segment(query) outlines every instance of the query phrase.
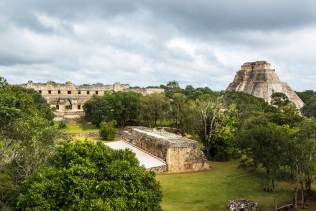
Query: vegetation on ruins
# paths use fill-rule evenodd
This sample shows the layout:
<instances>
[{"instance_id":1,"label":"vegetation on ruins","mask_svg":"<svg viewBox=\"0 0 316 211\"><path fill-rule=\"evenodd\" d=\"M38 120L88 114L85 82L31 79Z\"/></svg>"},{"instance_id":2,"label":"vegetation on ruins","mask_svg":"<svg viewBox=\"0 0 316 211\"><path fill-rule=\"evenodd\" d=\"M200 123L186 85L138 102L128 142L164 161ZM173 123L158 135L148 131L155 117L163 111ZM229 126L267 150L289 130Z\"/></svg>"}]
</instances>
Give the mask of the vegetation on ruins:
<instances>
[{"instance_id":1,"label":"vegetation on ruins","mask_svg":"<svg viewBox=\"0 0 316 211\"><path fill-rule=\"evenodd\" d=\"M113 120L109 122L101 122L100 125L99 133L102 140L106 141L110 141L114 139L117 131L116 126L116 122L117 121Z\"/></svg>"},{"instance_id":2,"label":"vegetation on ruins","mask_svg":"<svg viewBox=\"0 0 316 211\"><path fill-rule=\"evenodd\" d=\"M133 153L129 151L113 150L109 148L99 141L97 144L86 142L77 141L68 143L58 149L56 153L50 159L49 165L39 168L34 175L23 181L20 193L17 202L17 209L20 210L117 210L160 210L161 193L159 185L155 179L155 174L140 167L138 161Z\"/></svg>"}]
</instances>

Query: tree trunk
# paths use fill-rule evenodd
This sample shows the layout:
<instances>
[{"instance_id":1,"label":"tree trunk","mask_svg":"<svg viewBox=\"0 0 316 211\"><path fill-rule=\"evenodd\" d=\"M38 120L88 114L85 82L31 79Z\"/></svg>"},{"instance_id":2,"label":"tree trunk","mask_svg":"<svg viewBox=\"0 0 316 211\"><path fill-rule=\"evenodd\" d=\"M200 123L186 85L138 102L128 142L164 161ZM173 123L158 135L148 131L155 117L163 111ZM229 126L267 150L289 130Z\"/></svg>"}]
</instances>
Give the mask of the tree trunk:
<instances>
[{"instance_id":1,"label":"tree trunk","mask_svg":"<svg viewBox=\"0 0 316 211\"><path fill-rule=\"evenodd\" d=\"M271 190L273 193L275 189L275 182L273 177L271 180L272 185Z\"/></svg>"},{"instance_id":2,"label":"tree trunk","mask_svg":"<svg viewBox=\"0 0 316 211\"><path fill-rule=\"evenodd\" d=\"M209 144L207 144L206 149L206 156L209 161L210 158L210 152L211 146L210 148Z\"/></svg>"},{"instance_id":3,"label":"tree trunk","mask_svg":"<svg viewBox=\"0 0 316 211\"><path fill-rule=\"evenodd\" d=\"M268 169L266 169L266 173L267 177L266 180L267 178L264 190L265 192L269 192L270 188L270 170Z\"/></svg>"},{"instance_id":4,"label":"tree trunk","mask_svg":"<svg viewBox=\"0 0 316 211\"><path fill-rule=\"evenodd\" d=\"M295 186L294 200L294 208L296 211L298 207L297 204L297 189Z\"/></svg>"},{"instance_id":5,"label":"tree trunk","mask_svg":"<svg viewBox=\"0 0 316 211\"><path fill-rule=\"evenodd\" d=\"M176 119L176 128L179 129L179 124L180 120L179 122L180 117L179 119L180 113L180 109L178 106L177 110Z\"/></svg>"},{"instance_id":6,"label":"tree trunk","mask_svg":"<svg viewBox=\"0 0 316 211\"><path fill-rule=\"evenodd\" d=\"M304 200L305 202L304 193L304 188L303 181L301 181L301 208L304 208L305 207Z\"/></svg>"},{"instance_id":7,"label":"tree trunk","mask_svg":"<svg viewBox=\"0 0 316 211\"><path fill-rule=\"evenodd\" d=\"M312 180L313 179L309 178L305 180L305 187L306 191L311 192L311 188Z\"/></svg>"}]
</instances>

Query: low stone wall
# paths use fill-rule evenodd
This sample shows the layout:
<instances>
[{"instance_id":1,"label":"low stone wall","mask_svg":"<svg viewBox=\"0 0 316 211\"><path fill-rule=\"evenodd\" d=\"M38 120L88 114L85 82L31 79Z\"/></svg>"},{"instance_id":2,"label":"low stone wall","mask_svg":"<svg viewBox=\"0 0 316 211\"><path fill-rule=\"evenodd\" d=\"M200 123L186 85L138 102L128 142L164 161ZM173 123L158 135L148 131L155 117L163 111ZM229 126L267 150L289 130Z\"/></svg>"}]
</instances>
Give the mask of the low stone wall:
<instances>
[{"instance_id":1,"label":"low stone wall","mask_svg":"<svg viewBox=\"0 0 316 211\"><path fill-rule=\"evenodd\" d=\"M209 169L209 164L202 151L198 148L198 144L196 141L185 138L178 135L167 132L164 130L159 130L151 129L143 127L129 127L120 132L121 138L126 141L165 161L167 164L166 170L172 172L197 171Z\"/></svg>"},{"instance_id":2,"label":"low stone wall","mask_svg":"<svg viewBox=\"0 0 316 211\"><path fill-rule=\"evenodd\" d=\"M128 130L123 130L121 134L122 139L132 144L161 159L165 161L167 156L168 146L157 139L149 136L144 135L146 134L137 133L137 132L130 129L126 129Z\"/></svg>"}]
</instances>

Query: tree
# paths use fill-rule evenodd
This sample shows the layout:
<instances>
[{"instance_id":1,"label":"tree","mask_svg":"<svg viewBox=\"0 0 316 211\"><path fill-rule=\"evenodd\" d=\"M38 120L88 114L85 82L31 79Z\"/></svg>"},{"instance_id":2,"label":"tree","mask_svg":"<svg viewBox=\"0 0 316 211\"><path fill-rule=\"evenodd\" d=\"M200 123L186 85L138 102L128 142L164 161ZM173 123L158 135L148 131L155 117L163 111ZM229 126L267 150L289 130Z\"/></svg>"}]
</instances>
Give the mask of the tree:
<instances>
[{"instance_id":1,"label":"tree","mask_svg":"<svg viewBox=\"0 0 316 211\"><path fill-rule=\"evenodd\" d=\"M234 104L228 107L225 107L220 96L207 94L199 97L198 99L189 101L183 108L183 122L182 129L186 132L197 134L199 138L204 145L205 152L207 157L210 158L212 157L217 159L224 160L229 158L232 152L232 140L235 132L237 128L238 122L236 112L236 108Z\"/></svg>"},{"instance_id":2,"label":"tree","mask_svg":"<svg viewBox=\"0 0 316 211\"><path fill-rule=\"evenodd\" d=\"M296 107L288 98L285 94L281 93L274 93L271 97L271 103L272 107L270 107L269 114L271 121L277 124L282 125L289 125L290 127L294 127L296 123L302 121L303 117L301 116L299 111Z\"/></svg>"},{"instance_id":3,"label":"tree","mask_svg":"<svg viewBox=\"0 0 316 211\"><path fill-rule=\"evenodd\" d=\"M315 172L316 150L316 124L315 120L311 119L306 119L299 123L296 128L296 132L293 138L289 141L288 148L288 153L287 157L288 159L287 163L291 171L295 184L294 188L295 198L295 208L297 208L297 199L298 191L301 191L302 208L304 208L304 193L305 189L311 192L311 186Z\"/></svg>"},{"instance_id":4,"label":"tree","mask_svg":"<svg viewBox=\"0 0 316 211\"><path fill-rule=\"evenodd\" d=\"M85 103L83 107L85 114L85 119L88 121L93 123L93 124L98 126L102 121L108 121L112 120L112 119L109 108L110 106L106 96L102 97L94 95Z\"/></svg>"},{"instance_id":5,"label":"tree","mask_svg":"<svg viewBox=\"0 0 316 211\"><path fill-rule=\"evenodd\" d=\"M77 141L65 144L64 147L60 147L55 155L51 157L49 166L40 168L35 174L24 181L17 202L17 210L121 210L160 210L161 194L159 183L155 179L155 174L139 166L139 163L132 152L125 150L114 151L101 143L94 144L90 142Z\"/></svg>"},{"instance_id":6,"label":"tree","mask_svg":"<svg viewBox=\"0 0 316 211\"><path fill-rule=\"evenodd\" d=\"M189 99L193 99L194 97L194 90L195 90L193 86L191 85L187 85L184 90L184 92L185 96L189 98Z\"/></svg>"},{"instance_id":7,"label":"tree","mask_svg":"<svg viewBox=\"0 0 316 211\"><path fill-rule=\"evenodd\" d=\"M316 92L312 90L305 90L307 91L297 93L302 100L303 100L304 104L304 106L302 110L303 114L308 117L312 117L316 118Z\"/></svg>"},{"instance_id":8,"label":"tree","mask_svg":"<svg viewBox=\"0 0 316 211\"><path fill-rule=\"evenodd\" d=\"M180 128L179 127L181 123L182 118L183 118L181 114L183 113L183 108L186 102L186 96L180 93L175 93L171 98L171 105L173 117L175 118L176 124L176 128Z\"/></svg>"},{"instance_id":9,"label":"tree","mask_svg":"<svg viewBox=\"0 0 316 211\"><path fill-rule=\"evenodd\" d=\"M223 97L223 101L226 107L232 104L235 104L236 106L237 111L239 119L243 120L248 118L250 116L254 115L254 113L259 112L265 112L272 106L270 106L261 98L259 98L243 92L233 91L224 91L226 92L222 93Z\"/></svg>"},{"instance_id":10,"label":"tree","mask_svg":"<svg viewBox=\"0 0 316 211\"><path fill-rule=\"evenodd\" d=\"M151 127L155 127L157 124L158 119L162 120L170 111L170 102L168 98L163 94L154 93L143 97L142 100L142 106L141 117L144 122Z\"/></svg>"},{"instance_id":11,"label":"tree","mask_svg":"<svg viewBox=\"0 0 316 211\"><path fill-rule=\"evenodd\" d=\"M40 118L46 119L50 121L53 119L54 115L47 102L43 97L33 90L24 89L24 88L16 86L7 86L0 89L0 133L6 128L11 127L15 120L19 118L24 118L36 116Z\"/></svg>"},{"instance_id":12,"label":"tree","mask_svg":"<svg viewBox=\"0 0 316 211\"><path fill-rule=\"evenodd\" d=\"M276 179L281 170L282 165L284 165L286 159L287 153L288 142L290 139L291 130L286 126L280 126L274 123L271 123L265 115L266 114L262 114L250 118L246 121L239 132L238 139L239 146L242 150L245 155L252 160L255 168L261 164L265 170L266 182L264 190L269 192L273 192L275 188Z\"/></svg>"},{"instance_id":13,"label":"tree","mask_svg":"<svg viewBox=\"0 0 316 211\"><path fill-rule=\"evenodd\" d=\"M203 139L205 143L205 148L207 157L210 158L210 153L213 148L214 152L214 156L217 153L214 148L218 145L225 140L226 141L231 140L233 136L236 127L237 121L235 114L235 110L234 105L228 109L224 107L221 101L221 97L217 97L212 99L199 99L196 101L203 127Z\"/></svg>"},{"instance_id":14,"label":"tree","mask_svg":"<svg viewBox=\"0 0 316 211\"><path fill-rule=\"evenodd\" d=\"M102 96L95 96L85 103L84 107L85 114L85 118L89 121L98 126L103 121L110 121L115 120L119 126L123 127L129 124L136 124L138 120L140 112L141 104L141 95L137 93L131 92L116 92Z\"/></svg>"},{"instance_id":15,"label":"tree","mask_svg":"<svg viewBox=\"0 0 316 211\"><path fill-rule=\"evenodd\" d=\"M171 81L166 84L168 85L160 85L162 86L160 87L165 89L165 94L167 97L171 97L174 93L181 93L182 91L181 87L180 87L178 82L176 81Z\"/></svg>"},{"instance_id":16,"label":"tree","mask_svg":"<svg viewBox=\"0 0 316 211\"><path fill-rule=\"evenodd\" d=\"M0 88L3 88L9 85L8 84L6 80L6 79L0 76Z\"/></svg>"},{"instance_id":17,"label":"tree","mask_svg":"<svg viewBox=\"0 0 316 211\"><path fill-rule=\"evenodd\" d=\"M107 122L101 122L99 131L100 135L101 136L103 140L108 141L110 141L114 139L116 134L117 129L116 128L116 123L113 119L113 121Z\"/></svg>"},{"instance_id":18,"label":"tree","mask_svg":"<svg viewBox=\"0 0 316 211\"><path fill-rule=\"evenodd\" d=\"M271 97L271 103L272 105L278 107L276 108L282 109L282 108L287 106L291 103L287 96L283 93L281 93L275 92L277 93L273 93Z\"/></svg>"},{"instance_id":19,"label":"tree","mask_svg":"<svg viewBox=\"0 0 316 211\"><path fill-rule=\"evenodd\" d=\"M7 85L0 87L0 187L0 209L9 209L15 201L20 182L24 179L32 175L35 170L46 161L47 157L52 153L55 141L61 137L59 131L52 126L53 113L50 108L45 99L33 90L29 90L16 86Z\"/></svg>"}]
</instances>

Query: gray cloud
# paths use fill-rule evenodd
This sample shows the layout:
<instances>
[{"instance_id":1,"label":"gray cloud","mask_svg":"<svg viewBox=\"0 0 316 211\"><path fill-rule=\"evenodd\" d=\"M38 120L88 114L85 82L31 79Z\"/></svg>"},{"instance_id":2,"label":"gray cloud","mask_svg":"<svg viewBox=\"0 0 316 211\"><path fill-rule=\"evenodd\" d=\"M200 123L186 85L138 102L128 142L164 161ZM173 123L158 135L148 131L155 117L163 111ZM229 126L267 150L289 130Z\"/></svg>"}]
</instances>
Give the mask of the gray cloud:
<instances>
[{"instance_id":1,"label":"gray cloud","mask_svg":"<svg viewBox=\"0 0 316 211\"><path fill-rule=\"evenodd\" d=\"M316 12L316 0L291 1L285 0L234 0L214 1L198 0L194 1L182 0L137 0L133 1L119 0L57 0L53 1L31 0L1 0L0 5L0 74L8 78L11 83L25 82L29 79L43 81L51 80L64 81L71 80L77 83L93 83L97 82L112 83L116 81L126 82L135 85L158 85L174 79L184 85L209 86L214 89L224 89L244 61L267 59L276 67L281 79L285 80L296 89L316 89L314 82L316 73L314 56L316 52Z\"/></svg>"}]
</instances>

